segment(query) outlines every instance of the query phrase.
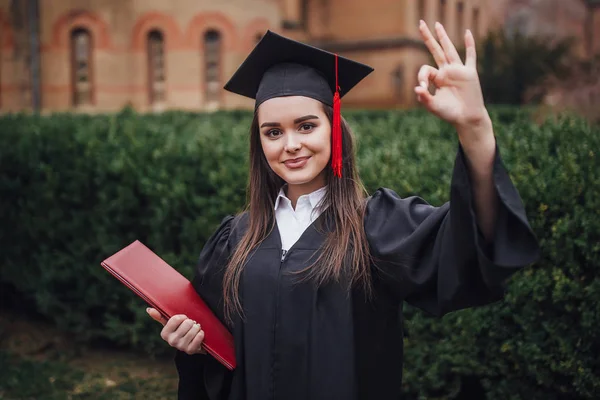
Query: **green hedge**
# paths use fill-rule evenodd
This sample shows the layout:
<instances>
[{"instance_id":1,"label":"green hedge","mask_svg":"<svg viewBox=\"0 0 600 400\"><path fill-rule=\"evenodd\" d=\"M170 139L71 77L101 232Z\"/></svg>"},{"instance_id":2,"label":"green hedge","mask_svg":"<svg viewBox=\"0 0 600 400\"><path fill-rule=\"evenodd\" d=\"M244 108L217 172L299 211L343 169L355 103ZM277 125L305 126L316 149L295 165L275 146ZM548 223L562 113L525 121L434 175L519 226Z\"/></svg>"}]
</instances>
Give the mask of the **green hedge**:
<instances>
[{"instance_id":1,"label":"green hedge","mask_svg":"<svg viewBox=\"0 0 600 400\"><path fill-rule=\"evenodd\" d=\"M137 114L127 109L118 115L92 116L56 115L45 117L18 115L0 117L0 246L0 289L13 304L25 305L55 322L61 328L75 333L83 341L106 339L121 345L153 352L169 351L158 336L159 328L146 316L143 304L98 265L102 259L138 238L189 277L201 247L224 215L237 212L244 206L247 168L248 129L251 116L245 112L202 114L172 112L157 116ZM404 390L408 398L477 398L477 390L489 399L593 399L600 393L600 333L600 280L598 273L600 266L600 128L568 116L538 125L530 122L530 111L504 108L491 110L503 158L526 205L529 217L543 248L542 261L514 276L504 302L433 319L408 306ZM405 196L417 193L436 206L447 200L451 169L456 149L456 135L449 126L422 112L354 111L346 115L358 135L360 172L369 192L385 185Z\"/></svg>"}]
</instances>

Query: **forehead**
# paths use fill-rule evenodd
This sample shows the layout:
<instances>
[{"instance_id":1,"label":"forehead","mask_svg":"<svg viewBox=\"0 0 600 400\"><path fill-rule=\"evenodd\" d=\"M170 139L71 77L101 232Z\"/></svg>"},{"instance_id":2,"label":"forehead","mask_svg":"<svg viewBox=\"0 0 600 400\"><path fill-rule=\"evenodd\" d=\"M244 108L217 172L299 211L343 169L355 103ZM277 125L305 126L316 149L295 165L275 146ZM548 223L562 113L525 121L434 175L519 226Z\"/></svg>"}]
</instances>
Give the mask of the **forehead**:
<instances>
[{"instance_id":1,"label":"forehead","mask_svg":"<svg viewBox=\"0 0 600 400\"><path fill-rule=\"evenodd\" d=\"M310 114L315 115L319 115L323 114L322 103L317 100L308 97L300 96L290 96L286 97L278 97L267 100L260 105L257 110L259 123L266 122L282 122L288 120L292 120Z\"/></svg>"}]
</instances>

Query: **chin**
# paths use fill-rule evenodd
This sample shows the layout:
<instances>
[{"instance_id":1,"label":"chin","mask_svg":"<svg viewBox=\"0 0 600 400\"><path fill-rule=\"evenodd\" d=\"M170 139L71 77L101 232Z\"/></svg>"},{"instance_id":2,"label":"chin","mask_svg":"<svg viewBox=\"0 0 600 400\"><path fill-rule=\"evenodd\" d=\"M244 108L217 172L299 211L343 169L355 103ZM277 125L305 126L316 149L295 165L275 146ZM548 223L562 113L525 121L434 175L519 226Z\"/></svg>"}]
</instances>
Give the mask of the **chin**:
<instances>
[{"instance_id":1,"label":"chin","mask_svg":"<svg viewBox=\"0 0 600 400\"><path fill-rule=\"evenodd\" d=\"M287 184L292 185L297 185L306 184L311 182L317 178L318 174L305 173L304 171L292 172L287 171L279 175Z\"/></svg>"},{"instance_id":2,"label":"chin","mask_svg":"<svg viewBox=\"0 0 600 400\"><path fill-rule=\"evenodd\" d=\"M306 169L301 169L293 171L283 168L276 172L278 176L284 180L288 185L310 185L314 183L320 182L325 180L324 175L324 170L315 170L314 168Z\"/></svg>"}]
</instances>

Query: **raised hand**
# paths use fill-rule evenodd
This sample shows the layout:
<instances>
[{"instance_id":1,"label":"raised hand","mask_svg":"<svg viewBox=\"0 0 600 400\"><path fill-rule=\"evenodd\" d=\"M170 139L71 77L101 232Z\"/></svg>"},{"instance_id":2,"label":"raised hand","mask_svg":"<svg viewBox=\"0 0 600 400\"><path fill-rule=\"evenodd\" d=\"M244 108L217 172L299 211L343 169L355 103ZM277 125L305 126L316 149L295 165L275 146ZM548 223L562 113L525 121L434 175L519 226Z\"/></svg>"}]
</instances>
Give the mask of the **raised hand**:
<instances>
[{"instance_id":1,"label":"raised hand","mask_svg":"<svg viewBox=\"0 0 600 400\"><path fill-rule=\"evenodd\" d=\"M495 140L492 123L484 104L483 96L476 67L476 48L472 33L467 30L465 34L466 58L463 64L455 47L441 24L436 23L435 28L439 43L433 36L425 22L421 20L419 28L426 45L434 58L438 68L426 65L422 66L418 74L419 85L415 89L418 99L430 112L453 125L456 130L465 155L470 177L478 226L489 241L493 240L498 203L493 178L493 166L495 158ZM436 89L433 95L428 90L429 84L433 84Z\"/></svg>"},{"instance_id":2,"label":"raised hand","mask_svg":"<svg viewBox=\"0 0 600 400\"><path fill-rule=\"evenodd\" d=\"M425 22L421 20L419 26L420 32L427 47L431 53L438 67L424 65L419 69L418 78L419 85L415 89L418 100L433 114L455 126L459 131L471 125L489 122L489 116L485 107L483 96L476 67L476 50L474 38L471 32L467 30L464 37L466 49L465 63L463 63L454 45L448 36L443 26L439 23L435 23L435 31L439 41L435 39ZM435 86L435 93L431 94L427 89L431 83Z\"/></svg>"}]
</instances>

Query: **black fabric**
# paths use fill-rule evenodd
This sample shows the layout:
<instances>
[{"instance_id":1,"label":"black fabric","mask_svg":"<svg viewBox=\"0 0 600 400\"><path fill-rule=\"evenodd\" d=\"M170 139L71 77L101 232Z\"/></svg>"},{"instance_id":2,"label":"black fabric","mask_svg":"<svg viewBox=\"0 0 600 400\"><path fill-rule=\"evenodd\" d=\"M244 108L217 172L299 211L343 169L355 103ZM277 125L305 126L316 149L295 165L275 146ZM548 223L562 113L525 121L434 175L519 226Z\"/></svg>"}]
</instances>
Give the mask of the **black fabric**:
<instances>
[{"instance_id":1,"label":"black fabric","mask_svg":"<svg viewBox=\"0 0 600 400\"><path fill-rule=\"evenodd\" d=\"M224 87L227 90L256 100L255 105L256 109L262 102L275 97L294 96L303 96L313 98L332 107L336 81L334 54L314 47L279 35L268 30L267 32ZM371 67L343 57L338 56L338 82L341 97L348 93L352 88L373 71Z\"/></svg>"},{"instance_id":2,"label":"black fabric","mask_svg":"<svg viewBox=\"0 0 600 400\"><path fill-rule=\"evenodd\" d=\"M494 181L500 204L494 242L487 246L477 228L468 173L463 154L459 149L453 173L450 202L440 207L433 207L418 197L402 198L389 189L380 189L369 199L364 224L375 261L373 265L375 296L371 302L357 289L348 295L344 282L328 284L317 289L310 283L297 283L289 273L309 265L324 240L328 229L327 211L314 222L287 253L283 262L279 232L276 228L252 255L245 268L240 288L246 321L236 320L232 328L236 346L237 370L230 372L206 355L176 359L180 376L180 399L197 399L207 395L211 400L330 399L400 399L403 353L402 301L406 301L430 313L440 316L459 309L487 304L501 299L505 280L522 267L535 261L539 255L537 241L528 224L521 200L497 154L494 166ZM219 316L223 315L221 289L223 265L246 229L248 216L243 214L235 218L227 217L202 251L194 284L197 290Z\"/></svg>"}]
</instances>

